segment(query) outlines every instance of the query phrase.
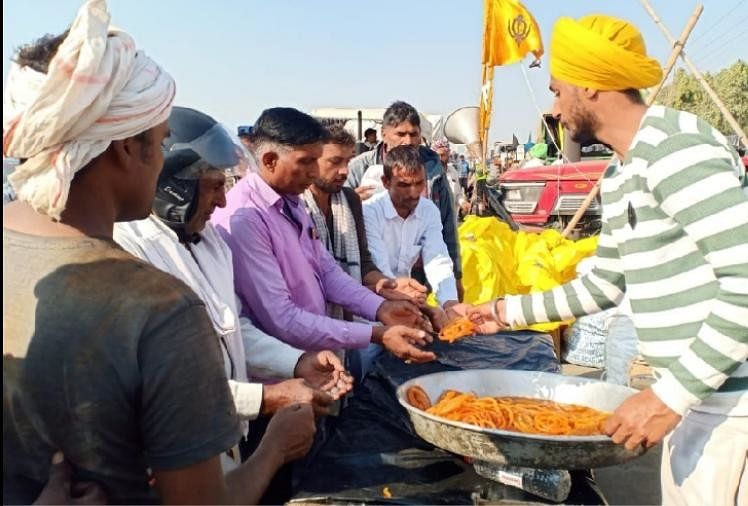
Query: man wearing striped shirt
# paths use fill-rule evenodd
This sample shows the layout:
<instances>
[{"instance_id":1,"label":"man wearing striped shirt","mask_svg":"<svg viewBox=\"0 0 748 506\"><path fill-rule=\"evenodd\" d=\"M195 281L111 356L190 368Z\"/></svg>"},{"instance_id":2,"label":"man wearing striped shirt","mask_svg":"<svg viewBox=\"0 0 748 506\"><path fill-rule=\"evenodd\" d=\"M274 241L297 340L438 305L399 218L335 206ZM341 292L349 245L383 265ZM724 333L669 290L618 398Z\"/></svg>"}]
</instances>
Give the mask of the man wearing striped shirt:
<instances>
[{"instance_id":1,"label":"man wearing striped shirt","mask_svg":"<svg viewBox=\"0 0 748 506\"><path fill-rule=\"evenodd\" d=\"M652 387L629 398L612 415L604 428L614 441L630 448L654 445L664 438L661 484L664 504L748 504L748 258L748 198L745 186L745 168L722 134L694 115L660 106L646 107L638 90L656 85L663 78L659 64L647 55L639 30L623 20L595 14L576 21L565 17L555 24L551 45L551 90L555 96L553 112L574 141L583 142L595 138L612 147L620 161L608 166L602 184L603 219L595 270L553 290L494 301L476 309L472 318L484 321L485 331L497 325L519 327L542 321L559 321L609 308L629 294L641 353L655 369L657 380Z\"/></svg>"}]
</instances>

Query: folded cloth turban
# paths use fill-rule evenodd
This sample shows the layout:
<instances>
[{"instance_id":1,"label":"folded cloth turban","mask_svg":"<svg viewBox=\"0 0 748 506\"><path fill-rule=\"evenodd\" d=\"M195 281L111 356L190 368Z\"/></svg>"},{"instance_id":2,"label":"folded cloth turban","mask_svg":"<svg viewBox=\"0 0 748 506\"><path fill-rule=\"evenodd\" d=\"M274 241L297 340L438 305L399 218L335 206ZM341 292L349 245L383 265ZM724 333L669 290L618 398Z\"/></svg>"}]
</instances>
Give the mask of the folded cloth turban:
<instances>
[{"instance_id":1,"label":"folded cloth turban","mask_svg":"<svg viewBox=\"0 0 748 506\"><path fill-rule=\"evenodd\" d=\"M605 91L648 88L658 84L662 78L662 70L656 59L647 56L645 44L640 32L631 24L623 20L605 15L588 15L577 21L567 17L560 18L554 26L550 48L550 72L552 77L577 86Z\"/></svg>"},{"instance_id":2,"label":"folded cloth turban","mask_svg":"<svg viewBox=\"0 0 748 506\"><path fill-rule=\"evenodd\" d=\"M450 148L450 144L448 140L443 137L433 142L431 146L431 149L435 151L441 148L446 148L449 152Z\"/></svg>"},{"instance_id":3,"label":"folded cloth turban","mask_svg":"<svg viewBox=\"0 0 748 506\"><path fill-rule=\"evenodd\" d=\"M50 62L47 74L13 63L8 76L3 111L3 153L7 156L27 159L8 177L19 199L28 203L37 211L58 220L65 207L71 183L75 174L93 159L105 151L111 142L134 136L167 120L175 94L175 83L171 77L141 51L137 51L132 37L125 32L110 26L110 17L105 0L88 0L81 8L67 35Z\"/></svg>"}]
</instances>

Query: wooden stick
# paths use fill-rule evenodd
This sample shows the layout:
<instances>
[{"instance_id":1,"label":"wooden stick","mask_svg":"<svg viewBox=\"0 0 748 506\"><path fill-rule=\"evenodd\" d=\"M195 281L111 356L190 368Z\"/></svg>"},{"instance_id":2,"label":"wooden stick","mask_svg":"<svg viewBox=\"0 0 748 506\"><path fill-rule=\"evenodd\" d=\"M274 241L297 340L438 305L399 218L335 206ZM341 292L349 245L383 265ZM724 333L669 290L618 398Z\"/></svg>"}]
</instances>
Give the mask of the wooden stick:
<instances>
[{"instance_id":1,"label":"wooden stick","mask_svg":"<svg viewBox=\"0 0 748 506\"><path fill-rule=\"evenodd\" d=\"M661 90L673 68L678 57L682 52L686 42L697 22L703 10L703 6L699 3L694 10L678 40L674 42L671 40L673 47L663 72L663 77L661 81L652 91L649 95L646 102L648 106L652 105L657 95ZM566 238L574 229L600 191L601 183L605 173L605 169L599 177L595 184L570 221L564 229L562 233L562 237Z\"/></svg>"},{"instance_id":2,"label":"wooden stick","mask_svg":"<svg viewBox=\"0 0 748 506\"><path fill-rule=\"evenodd\" d=\"M562 237L567 238L576 226L598 194L601 186L601 182L606 171L604 169L597 181L584 200L572 218L562 232Z\"/></svg>"},{"instance_id":3,"label":"wooden stick","mask_svg":"<svg viewBox=\"0 0 748 506\"><path fill-rule=\"evenodd\" d=\"M482 132L482 151L480 159L485 167L487 166L487 156L488 150L490 125L493 105L494 89L494 74L495 70L493 66L494 65L484 64L484 79L487 79L490 84L487 94L487 102L490 106L486 113L488 119L486 127ZM484 125L479 125L481 129Z\"/></svg>"},{"instance_id":4,"label":"wooden stick","mask_svg":"<svg viewBox=\"0 0 748 506\"><path fill-rule=\"evenodd\" d=\"M695 66L685 52L681 52L679 55L716 105L724 116L730 126L735 132L744 146L748 147L748 138L742 128L709 84L701 73ZM647 0L641 0L641 3L667 38L669 42L673 43L673 37L661 21Z\"/></svg>"},{"instance_id":5,"label":"wooden stick","mask_svg":"<svg viewBox=\"0 0 748 506\"><path fill-rule=\"evenodd\" d=\"M690 34L690 33L695 26L703 10L703 5L699 4L694 10L686 26L677 41L670 41L673 45L673 49L670 54L668 61L664 69L663 78L661 82L654 88L650 94L652 98L647 101L648 105L651 105L654 101L654 97L656 97L664 85L677 60L678 56L683 54L685 43ZM677 47L681 50L676 51ZM646 5L646 0L643 1Z\"/></svg>"}]
</instances>

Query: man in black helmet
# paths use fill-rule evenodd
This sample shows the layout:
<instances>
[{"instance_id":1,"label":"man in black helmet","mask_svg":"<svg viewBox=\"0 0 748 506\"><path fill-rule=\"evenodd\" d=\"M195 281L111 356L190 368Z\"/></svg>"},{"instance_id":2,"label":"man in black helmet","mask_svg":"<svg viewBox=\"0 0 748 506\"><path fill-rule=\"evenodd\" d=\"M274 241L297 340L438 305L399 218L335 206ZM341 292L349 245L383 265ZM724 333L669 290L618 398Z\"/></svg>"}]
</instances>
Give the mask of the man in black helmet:
<instances>
[{"instance_id":1,"label":"man in black helmet","mask_svg":"<svg viewBox=\"0 0 748 506\"><path fill-rule=\"evenodd\" d=\"M193 109L174 107L169 119L170 136L164 141L165 150L164 167L159 180L152 214L147 219L116 224L114 239L129 252L180 279L190 286L205 304L221 345L226 373L238 415L242 418L245 435L248 427L246 420L256 419L260 414L269 415L293 403L310 403L320 415L327 414L329 403L350 389L350 383L338 358L330 351L304 353L260 331L246 318L240 320L233 289L233 269L230 250L208 220L215 208L225 206L225 172L239 162L230 136L213 118ZM248 382L249 375L287 380L267 385ZM238 452L223 456L224 470L236 467Z\"/></svg>"}]
</instances>

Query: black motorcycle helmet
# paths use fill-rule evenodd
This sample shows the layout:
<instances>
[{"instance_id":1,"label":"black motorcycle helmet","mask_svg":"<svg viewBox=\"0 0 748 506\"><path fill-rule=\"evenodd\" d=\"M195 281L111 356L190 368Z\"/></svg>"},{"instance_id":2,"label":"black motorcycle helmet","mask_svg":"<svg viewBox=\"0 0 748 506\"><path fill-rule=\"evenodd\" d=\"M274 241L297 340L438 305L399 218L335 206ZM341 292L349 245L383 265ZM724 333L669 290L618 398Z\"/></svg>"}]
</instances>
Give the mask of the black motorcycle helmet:
<instances>
[{"instance_id":1,"label":"black motorcycle helmet","mask_svg":"<svg viewBox=\"0 0 748 506\"><path fill-rule=\"evenodd\" d=\"M193 109L182 107L173 107L168 123L170 134L164 141L164 165L158 181L153 210L157 216L183 239L185 225L192 217L198 204L200 175L207 170L224 170L236 166L240 161L236 146L227 131L211 117Z\"/></svg>"}]
</instances>

